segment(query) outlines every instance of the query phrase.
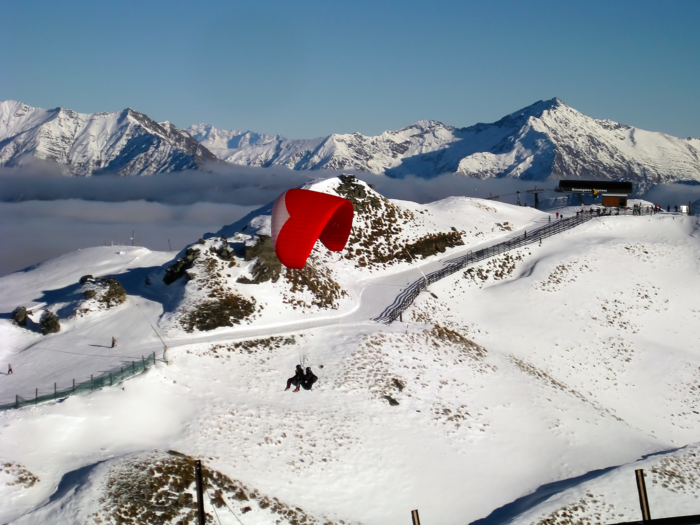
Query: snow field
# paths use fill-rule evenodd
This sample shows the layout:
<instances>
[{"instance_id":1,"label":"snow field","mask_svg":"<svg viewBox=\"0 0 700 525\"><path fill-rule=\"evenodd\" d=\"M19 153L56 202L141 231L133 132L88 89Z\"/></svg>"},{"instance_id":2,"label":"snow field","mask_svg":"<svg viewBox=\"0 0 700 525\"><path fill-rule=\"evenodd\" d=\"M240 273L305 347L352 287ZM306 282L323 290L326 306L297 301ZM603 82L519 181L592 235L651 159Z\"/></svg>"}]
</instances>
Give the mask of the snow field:
<instances>
[{"instance_id":1,"label":"snow field","mask_svg":"<svg viewBox=\"0 0 700 525\"><path fill-rule=\"evenodd\" d=\"M388 304L401 287L421 276L410 264L382 270L351 269L330 258L345 282L358 282L354 297L362 297L356 309L340 310L331 324L301 329L310 312L286 311L256 289L255 296L268 304L258 326L222 328L206 335L186 334L165 323L158 328L172 342L170 367L162 364L120 387L0 415L0 459L20 465L41 480L24 490L2 485L0 520L42 524L48 518L67 524L98 511L103 470L95 468L91 478L46 506L64 474L105 461L122 461L145 451L173 449L202 459L207 466L315 516L355 523L408 524L410 509L418 508L425 523L455 524L474 521L550 482L582 475L594 469L633 463L644 454L674 449L697 442L698 316L698 262L700 258L695 218L623 217L596 220L535 245L487 261L431 285L397 323L387 326L370 322L368 314ZM41 340L83 347L113 330L123 312L133 312L131 334L157 344L155 333L134 313L137 302L151 318L173 311L179 292L157 304L158 289L136 284L173 256L142 253L144 272L132 260L119 270L116 253L100 263L111 273L134 275L126 305L67 324L65 331ZM598 503L587 500L585 515L617 516L613 521L637 518L634 485L630 476L611 472L529 510L522 523L548 516L591 492ZM510 206L466 199L469 210L460 220L457 200L430 205L431 220L470 231L473 221L491 217L492 236L518 234L524 225L546 217L535 210ZM6 312L35 295L26 289L61 289L76 283L86 265L78 253L51 270L53 262L0 280ZM50 361L26 360L11 379L17 381L28 367L37 379L62 366L93 366L71 355L55 352ZM295 365L304 358L320 379L311 392L282 391ZM427 271L472 248L483 236L474 234L466 245L419 264ZM40 336L21 334L4 319L0 328L20 347L32 344ZM668 512L690 509L690 495L683 504L670 502ZM243 347L236 335L247 333L256 340ZM513 231L496 228L505 220L514 222ZM686 472L691 456L673 467Z\"/></svg>"}]
</instances>

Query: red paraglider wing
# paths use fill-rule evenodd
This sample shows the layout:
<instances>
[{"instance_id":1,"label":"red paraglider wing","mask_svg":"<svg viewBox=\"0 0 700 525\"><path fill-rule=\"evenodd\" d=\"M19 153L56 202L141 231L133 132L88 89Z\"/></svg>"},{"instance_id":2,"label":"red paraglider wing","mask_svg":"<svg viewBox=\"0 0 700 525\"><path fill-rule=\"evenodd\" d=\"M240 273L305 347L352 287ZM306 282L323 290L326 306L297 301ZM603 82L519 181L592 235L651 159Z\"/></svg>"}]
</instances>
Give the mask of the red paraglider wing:
<instances>
[{"instance_id":1,"label":"red paraglider wing","mask_svg":"<svg viewBox=\"0 0 700 525\"><path fill-rule=\"evenodd\" d=\"M341 251L345 246L351 230L353 217L353 205L347 199L309 190L291 189L280 195L273 205L271 226L273 243L279 260L288 268L303 268L317 238L331 251Z\"/></svg>"}]
</instances>

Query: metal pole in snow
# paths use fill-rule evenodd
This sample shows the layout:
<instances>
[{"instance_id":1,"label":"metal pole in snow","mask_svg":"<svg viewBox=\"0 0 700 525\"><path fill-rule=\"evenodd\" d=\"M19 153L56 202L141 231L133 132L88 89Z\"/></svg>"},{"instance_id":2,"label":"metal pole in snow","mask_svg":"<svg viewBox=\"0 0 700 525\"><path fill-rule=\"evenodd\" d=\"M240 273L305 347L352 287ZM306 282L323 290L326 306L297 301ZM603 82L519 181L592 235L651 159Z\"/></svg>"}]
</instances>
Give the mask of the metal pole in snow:
<instances>
[{"instance_id":1,"label":"metal pole in snow","mask_svg":"<svg viewBox=\"0 0 700 525\"><path fill-rule=\"evenodd\" d=\"M647 521L651 520L649 507L647 495L644 478L644 473L643 469L635 469L635 474L638 492L643 521Z\"/></svg>"},{"instance_id":2,"label":"metal pole in snow","mask_svg":"<svg viewBox=\"0 0 700 525\"><path fill-rule=\"evenodd\" d=\"M196 487L197 497L198 521L198 525L205 525L205 518L203 496L203 489L202 468L200 460L196 460L195 463Z\"/></svg>"},{"instance_id":3,"label":"metal pole in snow","mask_svg":"<svg viewBox=\"0 0 700 525\"><path fill-rule=\"evenodd\" d=\"M420 521L419 514L417 509L411 511L412 521L413 525L420 525Z\"/></svg>"}]
</instances>

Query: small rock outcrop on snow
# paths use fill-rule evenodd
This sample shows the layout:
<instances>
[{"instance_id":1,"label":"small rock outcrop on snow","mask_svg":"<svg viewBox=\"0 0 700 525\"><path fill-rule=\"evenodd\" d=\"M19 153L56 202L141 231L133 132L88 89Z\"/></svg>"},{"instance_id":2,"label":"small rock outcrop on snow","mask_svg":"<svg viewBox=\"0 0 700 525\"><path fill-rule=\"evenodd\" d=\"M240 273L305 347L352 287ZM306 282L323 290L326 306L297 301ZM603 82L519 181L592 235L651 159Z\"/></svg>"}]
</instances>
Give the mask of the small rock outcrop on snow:
<instances>
[{"instance_id":1,"label":"small rock outcrop on snow","mask_svg":"<svg viewBox=\"0 0 700 525\"><path fill-rule=\"evenodd\" d=\"M19 306L14 309L11 315L14 323L18 326L23 327L27 327L27 309L23 306Z\"/></svg>"},{"instance_id":2,"label":"small rock outcrop on snow","mask_svg":"<svg viewBox=\"0 0 700 525\"><path fill-rule=\"evenodd\" d=\"M49 310L45 310L42 314L40 320L40 328L42 335L47 335L53 333L58 333L61 328L59 320L57 315L53 312Z\"/></svg>"},{"instance_id":3,"label":"small rock outcrop on snow","mask_svg":"<svg viewBox=\"0 0 700 525\"><path fill-rule=\"evenodd\" d=\"M81 291L83 295L83 299L74 310L74 316L82 316L90 312L110 309L125 302L127 298L127 294L120 282L114 276L96 277L90 275L86 275L80 278L79 282L82 286Z\"/></svg>"}]
</instances>

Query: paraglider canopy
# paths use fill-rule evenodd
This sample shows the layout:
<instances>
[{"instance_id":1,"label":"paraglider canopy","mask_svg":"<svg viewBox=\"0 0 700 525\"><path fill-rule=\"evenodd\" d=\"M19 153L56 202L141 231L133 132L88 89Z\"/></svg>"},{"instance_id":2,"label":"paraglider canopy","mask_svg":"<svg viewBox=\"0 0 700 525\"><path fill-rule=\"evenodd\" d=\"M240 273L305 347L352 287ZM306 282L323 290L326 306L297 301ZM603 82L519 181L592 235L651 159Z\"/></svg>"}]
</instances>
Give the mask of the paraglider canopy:
<instances>
[{"instance_id":1,"label":"paraglider canopy","mask_svg":"<svg viewBox=\"0 0 700 525\"><path fill-rule=\"evenodd\" d=\"M287 268L303 268L317 238L331 251L341 251L346 245L352 225L353 215L353 206L349 200L324 193L308 190L292 189L285 192L278 197L273 206L271 221L272 241L278 258Z\"/></svg>"}]
</instances>

